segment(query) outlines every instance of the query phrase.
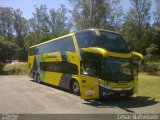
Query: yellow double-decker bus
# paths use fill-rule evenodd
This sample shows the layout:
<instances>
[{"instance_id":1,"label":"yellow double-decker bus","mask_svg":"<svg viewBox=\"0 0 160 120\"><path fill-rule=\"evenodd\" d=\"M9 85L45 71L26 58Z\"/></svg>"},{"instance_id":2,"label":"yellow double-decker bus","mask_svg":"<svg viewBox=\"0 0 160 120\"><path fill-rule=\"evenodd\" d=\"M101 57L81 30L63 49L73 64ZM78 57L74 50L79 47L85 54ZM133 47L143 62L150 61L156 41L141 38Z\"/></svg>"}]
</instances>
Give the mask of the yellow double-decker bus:
<instances>
[{"instance_id":1,"label":"yellow double-decker bus","mask_svg":"<svg viewBox=\"0 0 160 120\"><path fill-rule=\"evenodd\" d=\"M42 82L61 87L67 89L71 90L75 94L80 95L82 99L87 99L85 100L93 99L97 99L105 97L111 95L130 96L137 92L138 80L138 63L143 57L140 53L132 52L129 49L127 44L121 35L117 33L105 30L97 29L85 29L83 30L77 31L64 36L53 39L43 43L38 44L29 48L29 53L28 58L29 68L28 73L31 78L38 83Z\"/></svg>"}]
</instances>

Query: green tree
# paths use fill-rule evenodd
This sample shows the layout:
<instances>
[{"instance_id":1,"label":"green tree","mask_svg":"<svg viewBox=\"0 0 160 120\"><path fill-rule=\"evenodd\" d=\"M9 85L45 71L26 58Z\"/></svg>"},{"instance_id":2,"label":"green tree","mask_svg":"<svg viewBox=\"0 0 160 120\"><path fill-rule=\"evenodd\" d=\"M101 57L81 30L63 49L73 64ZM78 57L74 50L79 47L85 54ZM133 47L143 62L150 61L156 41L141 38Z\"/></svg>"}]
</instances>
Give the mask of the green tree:
<instances>
[{"instance_id":1,"label":"green tree","mask_svg":"<svg viewBox=\"0 0 160 120\"><path fill-rule=\"evenodd\" d=\"M144 37L148 28L150 28L150 13L151 4L150 0L130 0L131 2L132 7L129 10L129 11L126 16L126 19L123 25L122 30L123 28L123 33L125 37L128 41L132 49L133 50L138 51L144 53L145 53L146 46L145 48L146 39Z\"/></svg>"},{"instance_id":2,"label":"green tree","mask_svg":"<svg viewBox=\"0 0 160 120\"><path fill-rule=\"evenodd\" d=\"M90 27L93 20L90 20L94 18L92 17L91 19L91 14L92 16L94 15L90 12L94 9L91 10L90 8L92 4L93 5L91 2L91 0L78 0L80 1L74 0L69 0L69 1L74 7L72 11L69 12L73 15L72 16L71 20L76 30L77 29L81 29Z\"/></svg>"},{"instance_id":3,"label":"green tree","mask_svg":"<svg viewBox=\"0 0 160 120\"><path fill-rule=\"evenodd\" d=\"M160 0L155 0L155 6L154 19L154 27L160 30Z\"/></svg>"},{"instance_id":4,"label":"green tree","mask_svg":"<svg viewBox=\"0 0 160 120\"><path fill-rule=\"evenodd\" d=\"M147 52L146 58L150 60L153 59L155 59L155 57L157 54L157 52L158 48L156 44L150 44L148 48L146 50L146 54Z\"/></svg>"},{"instance_id":5,"label":"green tree","mask_svg":"<svg viewBox=\"0 0 160 120\"><path fill-rule=\"evenodd\" d=\"M0 62L6 62L7 60L11 60L15 58L15 51L16 53L15 49L18 47L15 47L15 41L14 37L15 39L14 30L14 10L12 8L8 7L0 7L0 57L1 55L0 60Z\"/></svg>"},{"instance_id":6,"label":"green tree","mask_svg":"<svg viewBox=\"0 0 160 120\"><path fill-rule=\"evenodd\" d=\"M15 57L14 55L16 54L14 54L16 51L16 47L18 46L14 45L16 44L11 41L7 41L3 38L5 37L0 36L0 64L1 62L5 63L6 61L10 61L16 58Z\"/></svg>"},{"instance_id":7,"label":"green tree","mask_svg":"<svg viewBox=\"0 0 160 120\"><path fill-rule=\"evenodd\" d=\"M38 7L36 5L35 8L35 13L33 13L33 16L30 20L30 25L31 33L37 34L36 35L35 44L46 41L47 39L48 41L49 35L49 31L50 33L49 28L49 17L47 11L47 6L42 4Z\"/></svg>"},{"instance_id":8,"label":"green tree","mask_svg":"<svg viewBox=\"0 0 160 120\"><path fill-rule=\"evenodd\" d=\"M22 17L22 12L18 9L14 11L14 29L16 34L15 41L16 44L18 48L17 47L17 51L16 53L17 59L22 60L27 60L27 52L25 47L25 43L24 39L27 34L28 31L27 24L28 26L27 21L26 19Z\"/></svg>"},{"instance_id":9,"label":"green tree","mask_svg":"<svg viewBox=\"0 0 160 120\"><path fill-rule=\"evenodd\" d=\"M123 15L123 10L121 6L120 5L120 0L78 0L80 1L74 0L69 0L70 3L74 6L73 11L71 11L72 16L72 20L76 29L90 28L94 28L94 27L98 28L102 28L112 30L116 28L117 27L118 29L119 24L122 22L121 19Z\"/></svg>"},{"instance_id":10,"label":"green tree","mask_svg":"<svg viewBox=\"0 0 160 120\"><path fill-rule=\"evenodd\" d=\"M110 12L108 13L110 13L108 17L108 23L110 23L111 27L112 25L113 30L120 32L121 32L122 23L124 22L124 16L123 7L120 5L121 1L119 0L108 0L110 1L109 4L110 8L109 9Z\"/></svg>"},{"instance_id":11,"label":"green tree","mask_svg":"<svg viewBox=\"0 0 160 120\"><path fill-rule=\"evenodd\" d=\"M13 34L14 30L13 25L13 15L14 11L13 8L7 7L0 7L0 35L2 35L5 39L10 40L14 39L13 38Z\"/></svg>"},{"instance_id":12,"label":"green tree","mask_svg":"<svg viewBox=\"0 0 160 120\"><path fill-rule=\"evenodd\" d=\"M66 15L68 11L64 5L61 5L59 9L58 10L54 10L53 8L50 10L49 19L50 17L49 22L52 38L58 37L59 36L64 35L68 33L70 29L70 26L68 26L69 24L68 17Z\"/></svg>"},{"instance_id":13,"label":"green tree","mask_svg":"<svg viewBox=\"0 0 160 120\"><path fill-rule=\"evenodd\" d=\"M64 35L68 33L71 27L70 26L69 21L67 15L67 13L68 11L64 5L61 5L59 9L56 10L53 8L49 10L49 13L47 12L48 10L46 5L40 5L39 7L35 6L35 11L32 18L28 20L28 33L25 37L25 44L26 48L30 48L29 47L38 43L40 43L59 36Z\"/></svg>"},{"instance_id":14,"label":"green tree","mask_svg":"<svg viewBox=\"0 0 160 120\"><path fill-rule=\"evenodd\" d=\"M13 8L7 7L0 7L0 36L4 38L2 39L1 37L1 55L3 52L3 59L4 57L7 60L17 59L22 60L26 60L27 58L26 50L24 44L24 38L27 33L27 21L26 19L22 17L22 13L19 9L15 10ZM4 59L2 60L4 63ZM12 48L13 50L10 49Z\"/></svg>"}]
</instances>

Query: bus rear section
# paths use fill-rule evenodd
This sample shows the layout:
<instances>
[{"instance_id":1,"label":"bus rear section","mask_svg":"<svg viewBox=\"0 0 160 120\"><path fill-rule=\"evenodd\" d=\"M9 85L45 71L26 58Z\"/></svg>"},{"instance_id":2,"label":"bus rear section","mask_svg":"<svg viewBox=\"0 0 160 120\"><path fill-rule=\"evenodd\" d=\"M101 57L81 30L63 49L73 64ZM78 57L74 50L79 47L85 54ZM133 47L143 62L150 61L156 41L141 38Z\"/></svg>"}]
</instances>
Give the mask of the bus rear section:
<instances>
[{"instance_id":1,"label":"bus rear section","mask_svg":"<svg viewBox=\"0 0 160 120\"><path fill-rule=\"evenodd\" d=\"M50 84L56 86L68 89L70 89L71 80L74 78L72 77L79 74L79 52L77 52L77 49L75 41L73 37L73 33L64 36L47 41L43 43L38 44L31 47L30 47L29 51L28 60L29 66L28 73L31 78L33 78L33 80L39 83L42 82Z\"/></svg>"}]
</instances>

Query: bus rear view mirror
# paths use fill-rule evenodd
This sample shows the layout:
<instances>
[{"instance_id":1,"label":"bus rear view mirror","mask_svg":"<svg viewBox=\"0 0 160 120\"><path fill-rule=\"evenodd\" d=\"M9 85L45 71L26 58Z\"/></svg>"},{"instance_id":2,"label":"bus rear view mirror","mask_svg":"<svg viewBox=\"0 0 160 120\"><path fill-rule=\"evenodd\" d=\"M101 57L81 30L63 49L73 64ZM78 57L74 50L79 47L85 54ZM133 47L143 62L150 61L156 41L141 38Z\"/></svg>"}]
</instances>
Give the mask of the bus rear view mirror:
<instances>
[{"instance_id":1,"label":"bus rear view mirror","mask_svg":"<svg viewBox=\"0 0 160 120\"><path fill-rule=\"evenodd\" d=\"M132 52L132 57L134 62L139 64L142 65L144 64L144 56L141 54L137 52Z\"/></svg>"}]
</instances>

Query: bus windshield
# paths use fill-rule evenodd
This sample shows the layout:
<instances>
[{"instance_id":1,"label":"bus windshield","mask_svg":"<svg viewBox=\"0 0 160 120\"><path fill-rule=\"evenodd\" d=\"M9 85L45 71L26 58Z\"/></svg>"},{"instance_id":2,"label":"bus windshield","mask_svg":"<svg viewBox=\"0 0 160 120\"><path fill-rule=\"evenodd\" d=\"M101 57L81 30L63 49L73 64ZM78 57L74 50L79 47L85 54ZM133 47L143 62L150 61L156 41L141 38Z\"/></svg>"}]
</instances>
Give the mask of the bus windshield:
<instances>
[{"instance_id":1,"label":"bus windshield","mask_svg":"<svg viewBox=\"0 0 160 120\"><path fill-rule=\"evenodd\" d=\"M110 32L103 31L99 31L100 33L101 34L97 36L98 47L103 48L109 51L114 52L129 53L128 45L127 44L121 35L119 34L114 33Z\"/></svg>"},{"instance_id":2,"label":"bus windshield","mask_svg":"<svg viewBox=\"0 0 160 120\"><path fill-rule=\"evenodd\" d=\"M128 53L129 53L128 45L127 44L123 38L120 34L117 34L113 32L103 31L104 30L99 30L99 34L97 35L92 31L86 31L78 32L75 34L76 36L77 41L78 45L79 48L96 47L102 48L109 51L113 52Z\"/></svg>"},{"instance_id":3,"label":"bus windshield","mask_svg":"<svg viewBox=\"0 0 160 120\"><path fill-rule=\"evenodd\" d=\"M102 75L102 79L114 82L127 82L132 80L132 63L130 59L123 59L110 57L110 59L109 57L106 61L105 59L102 72L103 73Z\"/></svg>"}]
</instances>

